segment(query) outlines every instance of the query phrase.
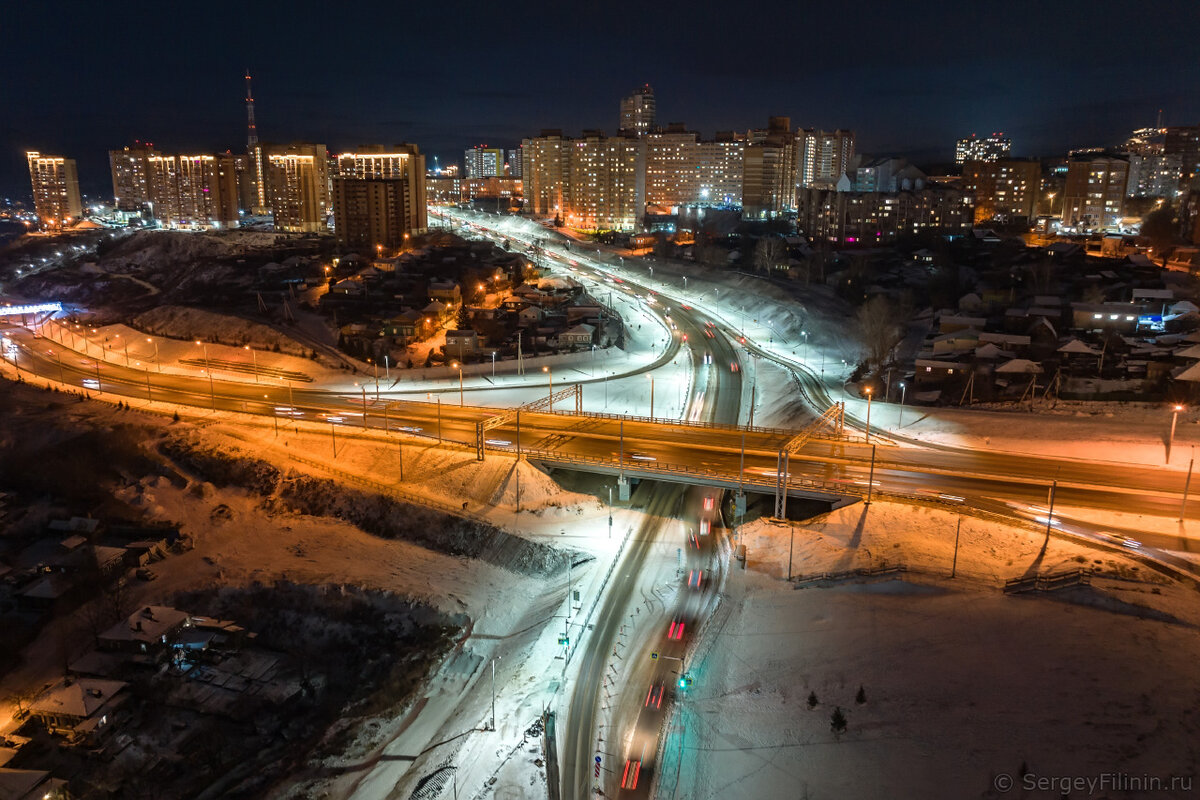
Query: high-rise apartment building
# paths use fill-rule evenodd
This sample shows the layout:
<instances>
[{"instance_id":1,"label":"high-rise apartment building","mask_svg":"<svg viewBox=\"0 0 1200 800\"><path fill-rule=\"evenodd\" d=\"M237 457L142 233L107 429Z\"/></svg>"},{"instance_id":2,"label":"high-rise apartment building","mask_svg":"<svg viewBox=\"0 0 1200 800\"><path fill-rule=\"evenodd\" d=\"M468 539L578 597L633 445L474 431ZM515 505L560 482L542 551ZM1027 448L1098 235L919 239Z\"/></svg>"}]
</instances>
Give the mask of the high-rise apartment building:
<instances>
[{"instance_id":1,"label":"high-rise apartment building","mask_svg":"<svg viewBox=\"0 0 1200 800\"><path fill-rule=\"evenodd\" d=\"M646 205L672 213L685 206L741 207L742 202L742 185L745 141L728 136L711 141L700 141L698 133L685 130L681 123L673 123L664 130L655 130L644 137L647 143L646 170Z\"/></svg>"},{"instance_id":2,"label":"high-rise apartment building","mask_svg":"<svg viewBox=\"0 0 1200 800\"><path fill-rule=\"evenodd\" d=\"M619 131L624 134L636 136L644 135L654 129L656 121L656 105L654 92L648 83L621 99L620 112Z\"/></svg>"},{"instance_id":3,"label":"high-rise apartment building","mask_svg":"<svg viewBox=\"0 0 1200 800\"><path fill-rule=\"evenodd\" d=\"M1121 158L1103 155L1086 155L1069 159L1063 192L1062 221L1064 225L1089 229L1103 229L1117 226L1123 216L1129 172L1129 162Z\"/></svg>"},{"instance_id":4,"label":"high-rise apartment building","mask_svg":"<svg viewBox=\"0 0 1200 800\"><path fill-rule=\"evenodd\" d=\"M1041 186L1041 163L1035 160L1002 159L995 161L968 161L963 165L962 188L974 197L975 222L980 223L991 220L1010 222L1018 219L1033 220Z\"/></svg>"},{"instance_id":5,"label":"high-rise apartment building","mask_svg":"<svg viewBox=\"0 0 1200 800\"><path fill-rule=\"evenodd\" d=\"M565 180L564 221L570 226L586 230L633 231L639 229L644 218L646 199L645 185L646 145L641 139L622 137L605 137L601 132L584 132L584 136L571 142L568 161L569 175Z\"/></svg>"},{"instance_id":6,"label":"high-rise apartment building","mask_svg":"<svg viewBox=\"0 0 1200 800\"><path fill-rule=\"evenodd\" d=\"M83 214L75 160L59 156L49 156L30 150L26 155L30 173L35 210L42 228L56 229L77 222Z\"/></svg>"},{"instance_id":7,"label":"high-rise apartment building","mask_svg":"<svg viewBox=\"0 0 1200 800\"><path fill-rule=\"evenodd\" d=\"M523 184L527 209L534 214L560 216L566 225L588 230L632 231L640 227L646 207L646 142L633 137L607 137L597 131L587 131L579 138L564 138L560 131L543 131L541 136L523 141Z\"/></svg>"},{"instance_id":8,"label":"high-rise apartment building","mask_svg":"<svg viewBox=\"0 0 1200 800\"><path fill-rule=\"evenodd\" d=\"M519 147L514 149L510 149L506 151L506 176L514 178L522 178L522 159L521 150Z\"/></svg>"},{"instance_id":9,"label":"high-rise apartment building","mask_svg":"<svg viewBox=\"0 0 1200 800\"><path fill-rule=\"evenodd\" d=\"M969 193L949 187L929 186L919 190L890 193L841 191L822 189L800 189L797 195L797 225L807 235L816 240L840 244L873 244L891 241L928 230L945 231L960 231L971 227L973 220L972 201Z\"/></svg>"},{"instance_id":10,"label":"high-rise apartment building","mask_svg":"<svg viewBox=\"0 0 1200 800\"><path fill-rule=\"evenodd\" d=\"M268 168L266 181L270 189L270 204L276 230L288 232L316 233L328 231L329 194L328 157L324 144L292 144L294 145L265 147L264 152Z\"/></svg>"},{"instance_id":11,"label":"high-rise apartment building","mask_svg":"<svg viewBox=\"0 0 1200 800\"><path fill-rule=\"evenodd\" d=\"M987 137L978 137L973 133L969 137L957 140L955 152L955 159L957 164L963 164L969 161L994 161L1008 157L1011 152L1011 140L1000 133L995 133Z\"/></svg>"},{"instance_id":12,"label":"high-rise apartment building","mask_svg":"<svg viewBox=\"0 0 1200 800\"><path fill-rule=\"evenodd\" d=\"M796 143L797 185L801 188L834 188L843 173L850 169L855 150L855 137L853 131L845 130L824 131L813 129L801 129L795 136Z\"/></svg>"},{"instance_id":13,"label":"high-rise apartment building","mask_svg":"<svg viewBox=\"0 0 1200 800\"><path fill-rule=\"evenodd\" d=\"M771 117L767 128L748 131L743 157L743 176L742 199L743 216L750 219L771 219L795 209L796 183L797 174L795 159L796 153L795 138L790 129L790 119L786 117Z\"/></svg>"},{"instance_id":14,"label":"high-rise apartment building","mask_svg":"<svg viewBox=\"0 0 1200 800\"><path fill-rule=\"evenodd\" d=\"M1129 162L1129 176L1127 190L1127 196L1134 197L1174 198L1179 191L1183 174L1183 154L1177 153L1140 154L1132 152L1126 154Z\"/></svg>"},{"instance_id":15,"label":"high-rise apartment building","mask_svg":"<svg viewBox=\"0 0 1200 800\"><path fill-rule=\"evenodd\" d=\"M141 212L148 209L151 199L148 159L154 152L152 145L137 145L109 152L111 177L113 185L114 206L117 210L129 212Z\"/></svg>"},{"instance_id":16,"label":"high-rise apartment building","mask_svg":"<svg viewBox=\"0 0 1200 800\"><path fill-rule=\"evenodd\" d=\"M1182 182L1185 188L1190 187L1192 181L1200 171L1200 126L1177 126L1166 128L1164 132L1163 154L1168 155L1178 154L1181 162Z\"/></svg>"},{"instance_id":17,"label":"high-rise apartment building","mask_svg":"<svg viewBox=\"0 0 1200 800\"><path fill-rule=\"evenodd\" d=\"M491 148L484 145L478 145L465 151L464 157L466 177L471 178L496 177L505 175L505 168L504 151L500 148Z\"/></svg>"},{"instance_id":18,"label":"high-rise apartment building","mask_svg":"<svg viewBox=\"0 0 1200 800\"><path fill-rule=\"evenodd\" d=\"M526 209L534 215L560 215L564 207L566 182L569 178L569 150L572 140L563 136L561 130L546 129L537 137L523 140L521 147L522 157L522 178L524 185Z\"/></svg>"},{"instance_id":19,"label":"high-rise apartment building","mask_svg":"<svg viewBox=\"0 0 1200 800\"><path fill-rule=\"evenodd\" d=\"M239 223L239 210L247 207L254 197L248 156L227 154L172 155L158 152L147 144L110 151L110 163L114 193L114 203L119 210L146 212L163 227L199 230L214 227L233 227Z\"/></svg>"},{"instance_id":20,"label":"high-rise apartment building","mask_svg":"<svg viewBox=\"0 0 1200 800\"><path fill-rule=\"evenodd\" d=\"M373 248L380 246L391 249L403 247L405 238L427 231L425 159L416 145L402 144L389 147L380 146L360 147L355 152L339 154L334 161L333 196L334 227L339 242L347 246Z\"/></svg>"}]
</instances>

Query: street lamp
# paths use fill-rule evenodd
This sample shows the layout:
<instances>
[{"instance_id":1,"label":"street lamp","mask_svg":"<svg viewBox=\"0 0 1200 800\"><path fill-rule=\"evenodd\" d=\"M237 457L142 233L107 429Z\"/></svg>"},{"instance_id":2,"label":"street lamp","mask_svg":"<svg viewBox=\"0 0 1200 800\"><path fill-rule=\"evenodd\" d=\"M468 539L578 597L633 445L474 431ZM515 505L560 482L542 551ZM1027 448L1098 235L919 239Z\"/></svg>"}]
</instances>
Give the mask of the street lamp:
<instances>
[{"instance_id":1,"label":"street lamp","mask_svg":"<svg viewBox=\"0 0 1200 800\"><path fill-rule=\"evenodd\" d=\"M548 381L549 401L548 410L552 412L553 410L553 397L552 374L549 366L543 366L542 371L546 373L548 377Z\"/></svg>"},{"instance_id":2,"label":"street lamp","mask_svg":"<svg viewBox=\"0 0 1200 800\"><path fill-rule=\"evenodd\" d=\"M256 353L249 345L245 345L244 349L251 352L253 365L255 382L258 383L259 381L259 375L257 366Z\"/></svg>"},{"instance_id":3,"label":"street lamp","mask_svg":"<svg viewBox=\"0 0 1200 800\"><path fill-rule=\"evenodd\" d=\"M1172 421L1170 434L1167 449L1167 460L1169 463L1170 456L1170 452L1172 448L1176 427L1178 415L1184 408L1184 406L1180 404L1176 404L1173 409Z\"/></svg>"},{"instance_id":4,"label":"street lamp","mask_svg":"<svg viewBox=\"0 0 1200 800\"><path fill-rule=\"evenodd\" d=\"M199 340L196 340L195 344L202 346L204 354L205 367L208 375L210 387L210 402L212 410L215 411L215 395L211 365L207 350L207 345Z\"/></svg>"},{"instance_id":5,"label":"street lamp","mask_svg":"<svg viewBox=\"0 0 1200 800\"><path fill-rule=\"evenodd\" d=\"M451 367L457 369L460 377L460 407L464 406L463 391L463 378L462 365L456 362L452 362Z\"/></svg>"},{"instance_id":6,"label":"street lamp","mask_svg":"<svg viewBox=\"0 0 1200 800\"><path fill-rule=\"evenodd\" d=\"M905 402L906 390L906 384L900 381L899 386L901 388L902 396L900 411L899 416L899 420L898 427L902 427L902 422L904 406Z\"/></svg>"},{"instance_id":7,"label":"street lamp","mask_svg":"<svg viewBox=\"0 0 1200 800\"><path fill-rule=\"evenodd\" d=\"M159 351L157 341L149 337L146 340L154 345L154 356L156 364L157 371L161 372L161 363L159 357Z\"/></svg>"},{"instance_id":8,"label":"street lamp","mask_svg":"<svg viewBox=\"0 0 1200 800\"><path fill-rule=\"evenodd\" d=\"M868 386L865 390L867 397L866 433L866 441L869 442L870 436L870 420L872 393L873 395L872 387Z\"/></svg>"},{"instance_id":9,"label":"street lamp","mask_svg":"<svg viewBox=\"0 0 1200 800\"><path fill-rule=\"evenodd\" d=\"M654 418L654 375L649 376L650 384L650 402L649 417L652 421Z\"/></svg>"}]
</instances>

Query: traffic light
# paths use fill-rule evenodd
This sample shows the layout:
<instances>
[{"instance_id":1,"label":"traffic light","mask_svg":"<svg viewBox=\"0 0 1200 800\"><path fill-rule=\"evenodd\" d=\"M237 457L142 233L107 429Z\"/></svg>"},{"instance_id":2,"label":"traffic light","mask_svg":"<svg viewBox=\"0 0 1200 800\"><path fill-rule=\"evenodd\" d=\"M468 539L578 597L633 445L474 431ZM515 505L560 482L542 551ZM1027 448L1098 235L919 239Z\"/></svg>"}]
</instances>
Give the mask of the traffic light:
<instances>
[{"instance_id":1,"label":"traffic light","mask_svg":"<svg viewBox=\"0 0 1200 800\"><path fill-rule=\"evenodd\" d=\"M689 673L685 673L679 678L678 685L679 689L687 689L692 686L693 680Z\"/></svg>"}]
</instances>

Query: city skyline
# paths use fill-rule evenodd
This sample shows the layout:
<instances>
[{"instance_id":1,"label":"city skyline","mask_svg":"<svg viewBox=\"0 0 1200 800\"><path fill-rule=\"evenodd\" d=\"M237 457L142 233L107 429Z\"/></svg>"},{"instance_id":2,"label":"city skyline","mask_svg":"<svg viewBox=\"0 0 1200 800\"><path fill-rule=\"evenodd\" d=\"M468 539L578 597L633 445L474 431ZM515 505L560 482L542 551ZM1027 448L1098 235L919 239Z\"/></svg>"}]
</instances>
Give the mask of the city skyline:
<instances>
[{"instance_id":1,"label":"city skyline","mask_svg":"<svg viewBox=\"0 0 1200 800\"><path fill-rule=\"evenodd\" d=\"M796 31L853 23L825 11L781 16L780 24L764 28L751 19L730 16L727 25L708 26L704 7L682 23L652 9L644 23L623 34L622 49L641 54L637 59L618 58L607 44L607 23L582 31L570 15L552 8L524 10L508 16L499 28L441 33L433 10L405 11L404 25L419 31L397 59L379 63L320 58L284 68L289 41L323 35L321 15L304 18L304 3L292 5L298 35L282 42L253 32L269 30L270 10L251 11L216 44L183 36L130 42L120 29L110 39L91 35L106 21L102 9L76 9L53 41L6 43L17 60L39 64L10 85L10 122L0 137L0 185L6 193L23 193L26 150L37 149L77 159L84 192L104 193L106 151L149 139L169 151L241 151L245 140L244 69L253 73L260 139L266 142L316 141L337 150L377 141L411 141L443 163L460 161L464 149L483 140L508 148L545 128L617 130L619 100L647 82L656 90L658 124L680 121L703 134L751 128L767 115L789 115L799 127L855 129L862 153L904 155L927 164L951 162L956 139L1001 129L1012 138L1014 155L1056 155L1074 147L1117 144L1133 129L1152 124L1161 107L1165 126L1200 123L1200 100L1192 90L1200 78L1186 35L1200 15L1196 8L1130 19L1111 34L1102 31L1083 41L1060 35L1073 24L1069 15L1018 3L1004 19L1038 19L1029 56L1015 64L1010 55L1020 22L997 23L984 13L968 13L947 21L915 9L865 6L857 24L866 27L851 50L836 42L797 47ZM113 47L136 53L157 68L148 72L116 63L85 85L77 65L105 58ZM544 57L533 61L505 53L504 42L535 22L545 33ZM1154 71L1130 68L1123 43L1133 40L1155 45ZM450 42L457 54L453 64L442 64ZM16 31L30 11L16 11ZM764 64L758 52L776 53Z\"/></svg>"}]
</instances>

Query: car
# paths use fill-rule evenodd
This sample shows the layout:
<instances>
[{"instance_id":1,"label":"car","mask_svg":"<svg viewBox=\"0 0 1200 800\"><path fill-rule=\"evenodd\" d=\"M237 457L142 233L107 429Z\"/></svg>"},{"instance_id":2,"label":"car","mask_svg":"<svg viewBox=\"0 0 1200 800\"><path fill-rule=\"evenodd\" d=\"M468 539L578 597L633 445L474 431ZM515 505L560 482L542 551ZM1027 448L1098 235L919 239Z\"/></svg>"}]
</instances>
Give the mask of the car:
<instances>
[{"instance_id":1,"label":"car","mask_svg":"<svg viewBox=\"0 0 1200 800\"><path fill-rule=\"evenodd\" d=\"M709 495L704 498L703 503L703 508L705 511L709 511L713 510L714 506L714 500L713 496Z\"/></svg>"},{"instance_id":2,"label":"car","mask_svg":"<svg viewBox=\"0 0 1200 800\"><path fill-rule=\"evenodd\" d=\"M657 461L656 457L645 453L638 452L634 452L629 455L630 460L652 462Z\"/></svg>"},{"instance_id":3,"label":"car","mask_svg":"<svg viewBox=\"0 0 1200 800\"><path fill-rule=\"evenodd\" d=\"M700 520L699 527L699 536L708 535L710 532L710 520L706 518Z\"/></svg>"},{"instance_id":4,"label":"car","mask_svg":"<svg viewBox=\"0 0 1200 800\"><path fill-rule=\"evenodd\" d=\"M1138 541L1127 537L1122 540L1122 545L1128 548L1135 549L1140 549L1142 544Z\"/></svg>"},{"instance_id":5,"label":"car","mask_svg":"<svg viewBox=\"0 0 1200 800\"><path fill-rule=\"evenodd\" d=\"M685 623L682 618L677 616L669 625L668 638L673 641L678 641L682 640L685 627Z\"/></svg>"},{"instance_id":6,"label":"car","mask_svg":"<svg viewBox=\"0 0 1200 800\"><path fill-rule=\"evenodd\" d=\"M735 373L739 372L739 367L737 362L733 361L732 363L731 361L731 372Z\"/></svg>"},{"instance_id":7,"label":"car","mask_svg":"<svg viewBox=\"0 0 1200 800\"><path fill-rule=\"evenodd\" d=\"M140 580L149 582L154 580L158 577L152 570L146 567L140 567L135 572L135 576Z\"/></svg>"},{"instance_id":8,"label":"car","mask_svg":"<svg viewBox=\"0 0 1200 800\"><path fill-rule=\"evenodd\" d=\"M636 789L641 766L641 760L627 759L622 776L621 788L629 790Z\"/></svg>"},{"instance_id":9,"label":"car","mask_svg":"<svg viewBox=\"0 0 1200 800\"><path fill-rule=\"evenodd\" d=\"M687 584L689 588L699 589L703 581L703 570L693 570L689 572L688 582Z\"/></svg>"},{"instance_id":10,"label":"car","mask_svg":"<svg viewBox=\"0 0 1200 800\"><path fill-rule=\"evenodd\" d=\"M700 544L698 538L695 534L689 534L689 543L697 549L700 549Z\"/></svg>"},{"instance_id":11,"label":"car","mask_svg":"<svg viewBox=\"0 0 1200 800\"><path fill-rule=\"evenodd\" d=\"M656 685L652 684L649 688L644 705L644 707L648 708L652 707L660 710L663 697L665 686L662 682Z\"/></svg>"},{"instance_id":12,"label":"car","mask_svg":"<svg viewBox=\"0 0 1200 800\"><path fill-rule=\"evenodd\" d=\"M511 441L502 439L485 439L485 444L496 447L510 447L513 443Z\"/></svg>"},{"instance_id":13,"label":"car","mask_svg":"<svg viewBox=\"0 0 1200 800\"><path fill-rule=\"evenodd\" d=\"M396 429L403 432L412 433L418 433L422 432L423 428L418 426L400 426Z\"/></svg>"}]
</instances>

